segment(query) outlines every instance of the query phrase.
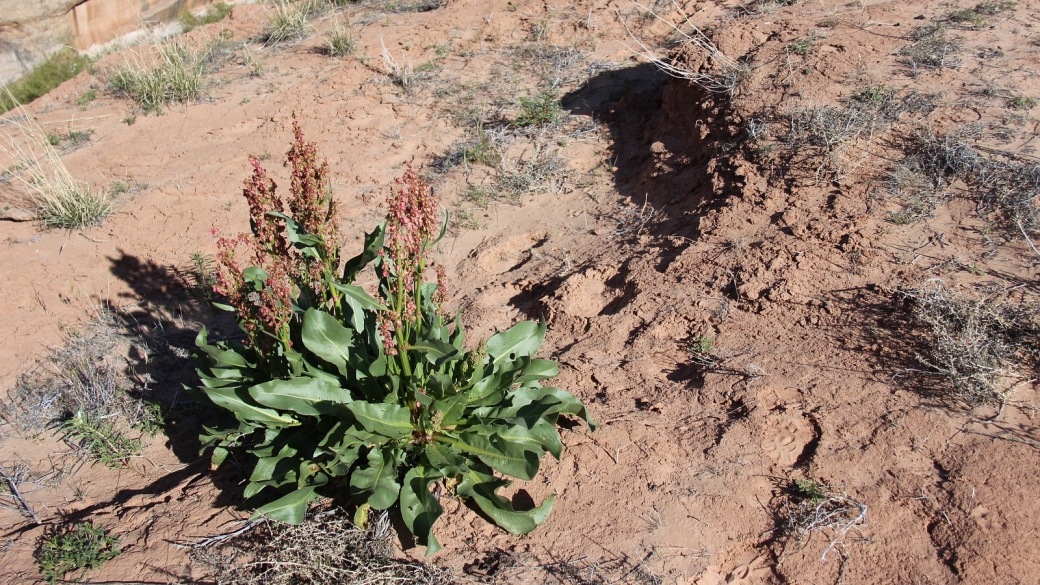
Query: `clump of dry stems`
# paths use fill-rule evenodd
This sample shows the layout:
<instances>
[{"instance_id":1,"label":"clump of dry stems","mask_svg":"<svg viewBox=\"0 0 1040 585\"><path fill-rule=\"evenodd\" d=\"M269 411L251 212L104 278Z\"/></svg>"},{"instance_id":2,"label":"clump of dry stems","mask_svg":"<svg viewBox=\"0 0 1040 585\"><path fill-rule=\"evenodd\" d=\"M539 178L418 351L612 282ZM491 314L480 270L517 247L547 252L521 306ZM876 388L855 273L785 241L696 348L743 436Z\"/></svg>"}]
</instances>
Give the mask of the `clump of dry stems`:
<instances>
[{"instance_id":1,"label":"clump of dry stems","mask_svg":"<svg viewBox=\"0 0 1040 585\"><path fill-rule=\"evenodd\" d=\"M297 525L263 522L253 529L226 540L218 540L215 546L198 546L189 554L193 561L209 570L211 578L220 585L285 585L303 583L319 584L412 585L448 585L455 582L449 571L427 564L394 559L389 518L385 513L368 531L355 527L341 509L329 509L315 513L304 523Z\"/></svg>"},{"instance_id":2,"label":"clump of dry stems","mask_svg":"<svg viewBox=\"0 0 1040 585\"><path fill-rule=\"evenodd\" d=\"M659 57L630 31L626 23L625 28L639 49L629 48L633 53L647 59L668 75L688 80L706 90L715 93L735 94L743 83L752 73L751 66L724 54L701 29L694 25L679 4L672 0L672 4L682 17L683 22L676 24L662 17L653 9L631 0L645 14L661 20L669 25L681 40L681 46L702 53L707 59L707 71L695 71L680 64ZM683 28L688 28L690 32L686 32Z\"/></svg>"},{"instance_id":3,"label":"clump of dry stems","mask_svg":"<svg viewBox=\"0 0 1040 585\"><path fill-rule=\"evenodd\" d=\"M1034 381L1040 352L1040 320L1035 307L1010 302L1000 294L985 294L979 291L958 294L936 278L916 289L902 292L904 299L910 303L913 316L926 332L925 348L916 356L920 362L945 380L947 396L957 402L971 406L1004 403L1016 388L1029 381Z\"/></svg>"}]
</instances>

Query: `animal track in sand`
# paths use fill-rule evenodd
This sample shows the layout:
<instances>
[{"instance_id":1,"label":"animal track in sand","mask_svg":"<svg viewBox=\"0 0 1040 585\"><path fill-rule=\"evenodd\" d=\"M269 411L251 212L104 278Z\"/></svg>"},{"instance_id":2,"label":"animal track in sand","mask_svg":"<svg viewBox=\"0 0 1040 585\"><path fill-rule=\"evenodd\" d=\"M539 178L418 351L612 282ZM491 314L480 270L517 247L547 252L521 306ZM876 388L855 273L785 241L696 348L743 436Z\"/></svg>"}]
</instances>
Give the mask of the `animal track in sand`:
<instances>
[{"instance_id":1,"label":"animal track in sand","mask_svg":"<svg viewBox=\"0 0 1040 585\"><path fill-rule=\"evenodd\" d=\"M779 465L786 467L794 466L804 451L806 446L814 439L814 433L812 427L803 415L793 414L777 414L771 416L767 419L763 429L762 447L766 454Z\"/></svg>"},{"instance_id":2,"label":"animal track in sand","mask_svg":"<svg viewBox=\"0 0 1040 585\"><path fill-rule=\"evenodd\" d=\"M724 583L731 585L745 585L760 584L768 581L773 574L765 558L761 556L756 556L739 563L736 567L727 574Z\"/></svg>"}]
</instances>

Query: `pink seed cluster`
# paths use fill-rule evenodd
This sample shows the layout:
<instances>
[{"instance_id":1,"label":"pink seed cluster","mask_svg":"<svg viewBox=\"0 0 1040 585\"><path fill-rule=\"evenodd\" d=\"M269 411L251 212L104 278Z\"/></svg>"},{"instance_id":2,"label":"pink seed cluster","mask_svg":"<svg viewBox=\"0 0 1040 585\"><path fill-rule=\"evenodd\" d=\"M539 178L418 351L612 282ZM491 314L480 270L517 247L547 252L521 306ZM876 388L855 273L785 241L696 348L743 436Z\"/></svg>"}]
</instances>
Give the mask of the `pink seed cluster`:
<instances>
[{"instance_id":1,"label":"pink seed cluster","mask_svg":"<svg viewBox=\"0 0 1040 585\"><path fill-rule=\"evenodd\" d=\"M259 159L249 156L254 173L244 182L243 194L248 205L253 234L241 234L234 238L221 238L218 242L218 271L215 292L225 296L238 313L238 319L259 351L268 352L279 342L291 347L288 325L293 316L293 302L298 292L305 291L316 302L326 302L328 294L325 284L326 271L335 273L339 260L338 230L335 221L337 209L329 188L327 160L319 159L316 144L305 142L300 125L293 119L294 142L286 155L292 170L288 207L291 216L308 234L321 236L325 261L305 256L288 242L285 219L270 215L274 213L285 214L286 206L277 193L277 185L267 174ZM265 285L259 289L245 279L243 269L249 266L259 267L269 274ZM250 250L252 258L242 261L242 250Z\"/></svg>"}]
</instances>

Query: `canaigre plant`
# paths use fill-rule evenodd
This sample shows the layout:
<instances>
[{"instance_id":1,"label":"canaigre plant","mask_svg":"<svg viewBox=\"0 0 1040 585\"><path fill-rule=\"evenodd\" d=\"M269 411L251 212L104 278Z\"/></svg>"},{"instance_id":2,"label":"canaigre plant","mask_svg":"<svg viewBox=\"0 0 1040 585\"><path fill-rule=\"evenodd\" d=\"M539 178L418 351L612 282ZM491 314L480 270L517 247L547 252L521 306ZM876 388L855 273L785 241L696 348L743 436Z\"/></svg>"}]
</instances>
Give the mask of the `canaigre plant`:
<instances>
[{"instance_id":1,"label":"canaigre plant","mask_svg":"<svg viewBox=\"0 0 1040 585\"><path fill-rule=\"evenodd\" d=\"M431 530L443 510L435 492L468 500L504 530L525 534L546 520L554 502L552 494L533 510L517 511L499 491L513 478L534 479L546 451L558 459L563 447L555 425L561 413L582 418L592 430L595 424L580 401L566 391L540 384L559 375L556 361L535 358L546 333L545 322L521 322L467 348L461 319L445 314L445 269L431 260L430 250L446 229L429 185L409 167L388 200L387 219L365 236L363 252L341 263L336 210L327 181L328 166L295 125L295 141L287 154L293 175L286 206L258 159L252 158L253 176L244 183L253 233L220 240L216 292L228 300L221 308L234 312L247 339L211 342L204 328L196 340L201 385L192 393L218 413L218 422L205 428L201 442L212 451L212 466L219 466L232 450L246 451L256 458L244 495L249 499L264 492L274 498L255 512L277 520L298 524L316 495L346 490L357 508L355 523L365 525L369 512L398 506L404 522L430 554L440 548ZM378 283L371 291L355 282L371 265L370 279Z\"/></svg>"}]
</instances>

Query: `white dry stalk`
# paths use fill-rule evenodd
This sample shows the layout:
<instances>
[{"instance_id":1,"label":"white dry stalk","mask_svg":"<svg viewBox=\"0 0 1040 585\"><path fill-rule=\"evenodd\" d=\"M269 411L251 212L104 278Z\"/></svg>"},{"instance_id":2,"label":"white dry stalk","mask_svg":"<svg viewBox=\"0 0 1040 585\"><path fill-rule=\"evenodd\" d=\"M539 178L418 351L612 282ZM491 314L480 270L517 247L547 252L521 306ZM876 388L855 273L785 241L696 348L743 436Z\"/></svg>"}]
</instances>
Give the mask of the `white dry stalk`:
<instances>
[{"instance_id":1,"label":"white dry stalk","mask_svg":"<svg viewBox=\"0 0 1040 585\"><path fill-rule=\"evenodd\" d=\"M403 88L408 89L414 77L412 61L403 53L403 63L399 64L394 58L384 43L381 37L380 42L382 49L382 59L389 77Z\"/></svg>"},{"instance_id":2,"label":"white dry stalk","mask_svg":"<svg viewBox=\"0 0 1040 585\"><path fill-rule=\"evenodd\" d=\"M14 110L17 115L8 119L6 125L13 126L15 130L13 134L5 130L0 141L0 152L10 159L13 168L18 170L13 174L28 190L41 220L47 225L53 227L80 227L97 224L111 213L113 205L107 192L92 192L88 184L76 180L63 163L56 149L50 143L45 132L22 106L18 105ZM77 225L73 222L63 222L62 219L79 218L88 220Z\"/></svg>"},{"instance_id":3,"label":"white dry stalk","mask_svg":"<svg viewBox=\"0 0 1040 585\"><path fill-rule=\"evenodd\" d=\"M653 51L637 38L618 13L618 17L635 43L639 45L639 51L625 44L631 52L647 59L665 73L674 77L686 79L709 91L717 93L733 93L739 83L739 73L744 67L741 63L721 52L701 30L690 21L689 17L676 2L672 0L673 5L683 17L684 22L678 26L669 20L662 17L652 10L634 0L629 1L654 17L666 23L688 43L696 47L706 54L713 65L719 70L720 74L701 73L677 67L656 56ZM687 25L691 30L690 34L681 29Z\"/></svg>"}]
</instances>

